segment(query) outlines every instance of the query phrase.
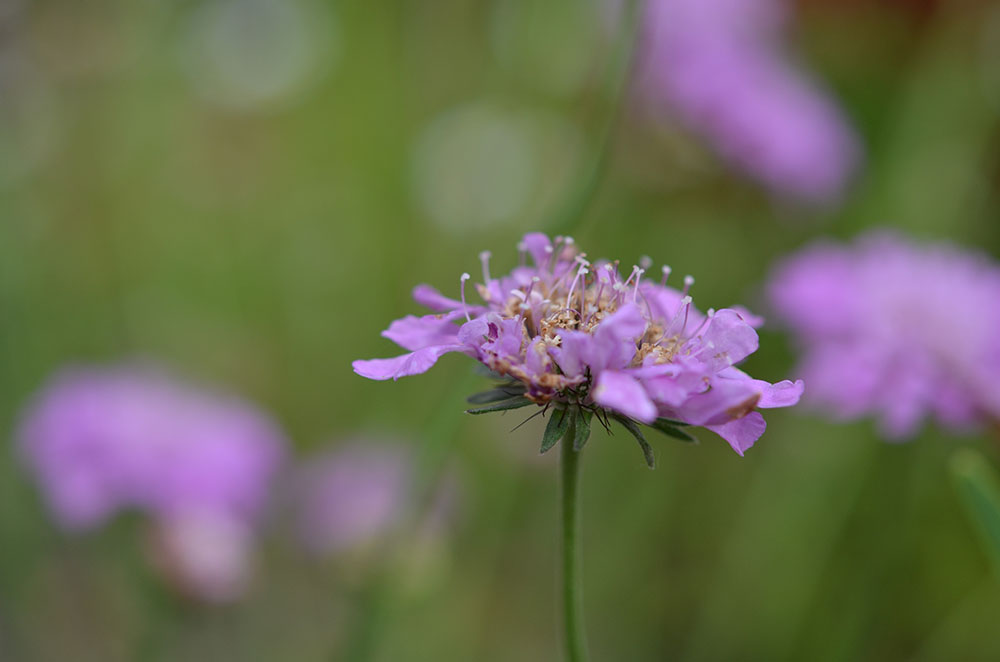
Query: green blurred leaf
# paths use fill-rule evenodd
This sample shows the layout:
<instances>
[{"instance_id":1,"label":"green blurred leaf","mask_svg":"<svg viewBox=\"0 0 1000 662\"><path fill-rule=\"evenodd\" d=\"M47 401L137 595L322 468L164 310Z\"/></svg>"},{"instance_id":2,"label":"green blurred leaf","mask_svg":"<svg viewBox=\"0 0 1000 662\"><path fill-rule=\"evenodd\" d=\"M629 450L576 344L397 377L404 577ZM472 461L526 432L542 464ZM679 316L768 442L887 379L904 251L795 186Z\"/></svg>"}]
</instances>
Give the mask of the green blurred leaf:
<instances>
[{"instance_id":1,"label":"green blurred leaf","mask_svg":"<svg viewBox=\"0 0 1000 662\"><path fill-rule=\"evenodd\" d=\"M487 391L481 392L471 395L467 398L467 402L474 404L482 404L495 402L518 397L523 397L525 390L522 385L512 385L508 386L504 385Z\"/></svg>"},{"instance_id":2,"label":"green blurred leaf","mask_svg":"<svg viewBox=\"0 0 1000 662\"><path fill-rule=\"evenodd\" d=\"M557 409L551 416L544 432L540 452L543 454L553 447L565 434L575 415L576 409Z\"/></svg>"},{"instance_id":3,"label":"green blurred leaf","mask_svg":"<svg viewBox=\"0 0 1000 662\"><path fill-rule=\"evenodd\" d=\"M634 436L639 445L642 450L647 466L651 469L655 468L655 457L652 449L636 422L629 418L616 414L611 415L617 421L630 433Z\"/></svg>"},{"instance_id":4,"label":"green blurred leaf","mask_svg":"<svg viewBox=\"0 0 1000 662\"><path fill-rule=\"evenodd\" d=\"M987 552L993 561L995 572L1000 576L1000 482L995 471L980 452L970 449L961 449L952 456L950 463L951 472L966 510L979 532Z\"/></svg>"},{"instance_id":5,"label":"green blurred leaf","mask_svg":"<svg viewBox=\"0 0 1000 662\"><path fill-rule=\"evenodd\" d=\"M499 401L485 406L466 410L467 413L476 415L500 411L504 411L523 407L536 404L522 396L517 396L508 399Z\"/></svg>"},{"instance_id":6,"label":"green blurred leaf","mask_svg":"<svg viewBox=\"0 0 1000 662\"><path fill-rule=\"evenodd\" d=\"M574 433L573 445L574 450L578 451L582 449L588 440L591 433L591 419L593 415L591 411L580 409L576 416L576 425Z\"/></svg>"},{"instance_id":7,"label":"green blurred leaf","mask_svg":"<svg viewBox=\"0 0 1000 662\"><path fill-rule=\"evenodd\" d=\"M648 426L666 435L684 442L695 443L699 441L695 436L677 427L675 422L668 419L660 418Z\"/></svg>"}]
</instances>

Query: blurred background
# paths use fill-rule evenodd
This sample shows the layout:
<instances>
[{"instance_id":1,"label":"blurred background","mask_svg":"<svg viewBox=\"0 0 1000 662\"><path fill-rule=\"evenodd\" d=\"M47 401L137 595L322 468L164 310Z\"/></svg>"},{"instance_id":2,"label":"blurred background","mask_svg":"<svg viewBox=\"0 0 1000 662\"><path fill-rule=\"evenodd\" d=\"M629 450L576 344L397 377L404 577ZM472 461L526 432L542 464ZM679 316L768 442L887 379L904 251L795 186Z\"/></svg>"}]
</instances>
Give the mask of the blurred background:
<instances>
[{"instance_id":1,"label":"blurred background","mask_svg":"<svg viewBox=\"0 0 1000 662\"><path fill-rule=\"evenodd\" d=\"M741 302L765 314L760 289L774 260L819 236L848 237L883 226L1000 253L1000 5L972 0L765 0L719 3L658 0L637 11L614 0L361 2L317 0L97 1L0 0L0 413L9 448L0 455L0 660L558 660L556 456L536 456L543 423L517 416L466 417L464 396L485 386L464 358L447 356L428 375L383 384L353 375L350 360L398 353L379 333L394 318L416 311L410 289L424 281L456 296L461 272L479 273L478 252L491 249L495 274L515 265L519 236L533 230L571 233L588 255L637 262L643 254L696 277L694 301L704 309ZM697 446L656 438L657 469L649 472L633 442L596 431L585 456L584 531L586 615L594 660L988 660L1000 658L996 626L1000 589L949 479L946 460L959 443L1000 458L987 434L957 439L931 426L909 444L884 444L870 422L836 426L797 408L768 413L769 431L743 459L707 431ZM124 513L82 534L60 528L18 450L17 428L32 397L65 365L137 361L155 362L185 380L242 396L273 418L289 440L286 464L271 490L246 589L222 603L193 599L156 566L143 513ZM376 480L396 485L375 499L358 539L303 548L294 532L297 470L311 458L369 444L390 448L396 464ZM747 371L772 382L793 376L794 354L780 328L766 327ZM348 471L338 517L352 519L365 468ZM728 63L759 67L761 74L728 70Z\"/></svg>"}]
</instances>

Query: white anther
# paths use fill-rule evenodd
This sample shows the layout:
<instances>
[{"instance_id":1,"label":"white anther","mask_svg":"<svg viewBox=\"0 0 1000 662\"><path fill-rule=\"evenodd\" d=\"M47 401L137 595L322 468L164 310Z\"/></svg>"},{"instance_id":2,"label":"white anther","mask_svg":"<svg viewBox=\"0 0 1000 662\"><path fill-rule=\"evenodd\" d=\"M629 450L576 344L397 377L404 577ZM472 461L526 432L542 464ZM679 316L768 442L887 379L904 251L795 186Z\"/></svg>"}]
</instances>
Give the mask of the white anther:
<instances>
[{"instance_id":1,"label":"white anther","mask_svg":"<svg viewBox=\"0 0 1000 662\"><path fill-rule=\"evenodd\" d=\"M652 266L653 262L652 258L648 255L644 255L640 257L639 264L644 270L648 269Z\"/></svg>"},{"instance_id":2,"label":"white anther","mask_svg":"<svg viewBox=\"0 0 1000 662\"><path fill-rule=\"evenodd\" d=\"M684 278L684 284L682 292L685 296L687 294L691 286L694 284L695 280L693 276L687 275Z\"/></svg>"},{"instance_id":3,"label":"white anther","mask_svg":"<svg viewBox=\"0 0 1000 662\"><path fill-rule=\"evenodd\" d=\"M461 275L460 280L460 286L461 300L464 313L467 321L471 321L466 302L465 295L465 283L471 278L470 274L466 272Z\"/></svg>"},{"instance_id":4,"label":"white anther","mask_svg":"<svg viewBox=\"0 0 1000 662\"><path fill-rule=\"evenodd\" d=\"M636 278L633 295L633 302L636 302L637 297L642 275L645 273L645 269L640 268L635 272Z\"/></svg>"}]
</instances>

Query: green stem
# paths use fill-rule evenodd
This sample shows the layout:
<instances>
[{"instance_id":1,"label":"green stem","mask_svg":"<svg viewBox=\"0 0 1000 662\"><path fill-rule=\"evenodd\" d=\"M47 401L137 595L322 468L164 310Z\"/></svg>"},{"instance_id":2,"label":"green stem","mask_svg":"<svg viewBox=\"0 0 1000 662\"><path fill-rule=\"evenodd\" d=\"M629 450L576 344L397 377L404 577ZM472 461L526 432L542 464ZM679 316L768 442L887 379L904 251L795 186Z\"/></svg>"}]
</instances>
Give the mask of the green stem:
<instances>
[{"instance_id":1,"label":"green stem","mask_svg":"<svg viewBox=\"0 0 1000 662\"><path fill-rule=\"evenodd\" d=\"M600 130L592 160L586 166L577 182L562 205L547 223L547 231L552 235L565 234L573 230L580 231L584 215L596 196L610 161L619 122L627 101L641 22L640 18L643 10L643 0L633 0L624 14L626 27L617 48L606 85L605 96L611 99L611 107Z\"/></svg>"},{"instance_id":2,"label":"green stem","mask_svg":"<svg viewBox=\"0 0 1000 662\"><path fill-rule=\"evenodd\" d=\"M561 497L563 548L562 562L563 576L563 609L566 657L567 662L586 662L587 656L582 607L581 568L581 555L579 533L579 507L580 456L583 450L578 451L573 449L573 439L576 434L572 422L561 442Z\"/></svg>"}]
</instances>

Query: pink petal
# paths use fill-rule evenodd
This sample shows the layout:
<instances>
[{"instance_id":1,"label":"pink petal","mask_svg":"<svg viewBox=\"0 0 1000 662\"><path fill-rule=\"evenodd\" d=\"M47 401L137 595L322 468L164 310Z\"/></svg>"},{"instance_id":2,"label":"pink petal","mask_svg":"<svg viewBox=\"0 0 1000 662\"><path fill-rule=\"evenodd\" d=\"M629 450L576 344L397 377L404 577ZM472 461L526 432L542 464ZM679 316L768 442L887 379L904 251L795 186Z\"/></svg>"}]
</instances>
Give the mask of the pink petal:
<instances>
[{"instance_id":1,"label":"pink petal","mask_svg":"<svg viewBox=\"0 0 1000 662\"><path fill-rule=\"evenodd\" d=\"M753 446L756 440L760 438L766 429L766 423L759 412L753 412L741 418L717 425L706 425L705 427L714 432L727 441L738 454L743 456L746 450Z\"/></svg>"},{"instance_id":2,"label":"pink petal","mask_svg":"<svg viewBox=\"0 0 1000 662\"><path fill-rule=\"evenodd\" d=\"M447 353L459 351L467 351L466 346L457 344L426 347L416 351L396 357L385 359L357 360L352 363L353 370L361 376L375 380L397 379L401 377L424 373L433 366L441 356Z\"/></svg>"},{"instance_id":3,"label":"pink petal","mask_svg":"<svg viewBox=\"0 0 1000 662\"><path fill-rule=\"evenodd\" d=\"M657 411L656 407L639 382L634 378L626 373L614 371L604 371L598 376L593 393L593 398L598 404L645 423L652 423L657 417Z\"/></svg>"}]
</instances>

